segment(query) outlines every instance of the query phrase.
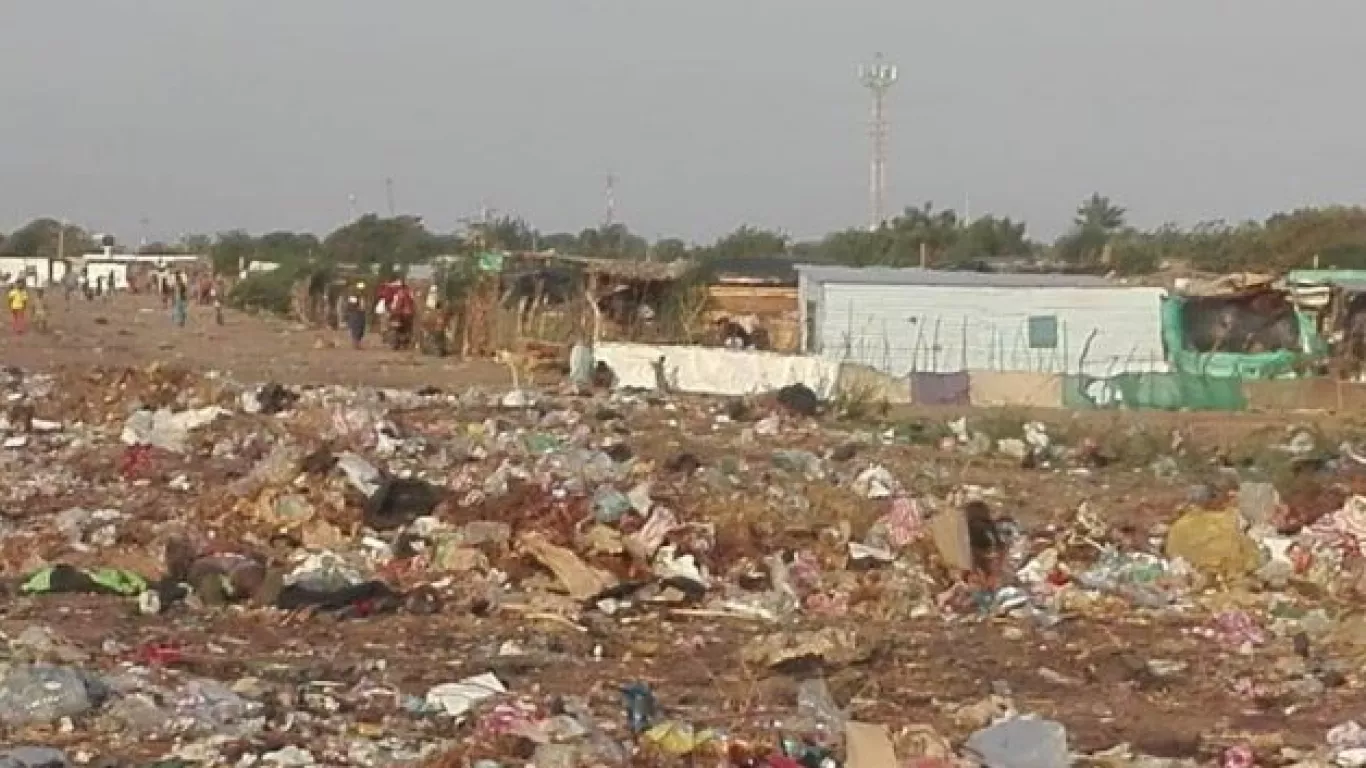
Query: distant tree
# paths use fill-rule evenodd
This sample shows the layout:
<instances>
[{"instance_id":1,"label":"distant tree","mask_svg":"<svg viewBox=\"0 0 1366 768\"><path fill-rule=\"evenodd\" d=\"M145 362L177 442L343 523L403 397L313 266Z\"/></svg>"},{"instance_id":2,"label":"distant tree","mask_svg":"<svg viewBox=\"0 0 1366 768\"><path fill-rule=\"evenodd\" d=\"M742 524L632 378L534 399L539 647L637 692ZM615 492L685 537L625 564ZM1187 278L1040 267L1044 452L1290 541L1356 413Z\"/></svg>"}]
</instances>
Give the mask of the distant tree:
<instances>
[{"instance_id":1,"label":"distant tree","mask_svg":"<svg viewBox=\"0 0 1366 768\"><path fill-rule=\"evenodd\" d=\"M1112 233L1123 228L1126 222L1126 212L1124 208L1114 205L1108 197L1103 196L1098 193L1094 193L1078 207L1074 220L1074 226L1079 229L1092 229L1107 233Z\"/></svg>"},{"instance_id":2,"label":"distant tree","mask_svg":"<svg viewBox=\"0 0 1366 768\"><path fill-rule=\"evenodd\" d=\"M651 249L651 257L654 261L665 262L679 261L689 258L692 250L685 241L677 238L664 238L655 242Z\"/></svg>"},{"instance_id":3,"label":"distant tree","mask_svg":"<svg viewBox=\"0 0 1366 768\"><path fill-rule=\"evenodd\" d=\"M321 243L313 233L297 233L286 231L275 231L256 238L254 259L261 261L271 262L284 266L300 266L319 257L322 250Z\"/></svg>"},{"instance_id":4,"label":"distant tree","mask_svg":"<svg viewBox=\"0 0 1366 768\"><path fill-rule=\"evenodd\" d=\"M784 234L747 225L743 225L734 231L722 237L703 251L704 257L713 259L765 257L780 256L786 254L790 245L789 238Z\"/></svg>"},{"instance_id":5,"label":"distant tree","mask_svg":"<svg viewBox=\"0 0 1366 768\"><path fill-rule=\"evenodd\" d=\"M573 254L578 252L579 236L571 233L560 232L541 237L538 247L543 250L552 250L561 254Z\"/></svg>"},{"instance_id":6,"label":"distant tree","mask_svg":"<svg viewBox=\"0 0 1366 768\"><path fill-rule=\"evenodd\" d=\"M529 251L539 246L537 232L527 222L520 218L507 216L495 218L488 223L478 225L489 248L513 251Z\"/></svg>"},{"instance_id":7,"label":"distant tree","mask_svg":"<svg viewBox=\"0 0 1366 768\"><path fill-rule=\"evenodd\" d=\"M198 234L188 234L181 238L179 244L181 252L189 254L207 254L210 250L215 239L210 235Z\"/></svg>"},{"instance_id":8,"label":"distant tree","mask_svg":"<svg viewBox=\"0 0 1366 768\"><path fill-rule=\"evenodd\" d=\"M1074 265L1096 269L1102 269L1112 236L1125 227L1125 210L1113 204L1110 198L1094 193L1077 208L1072 230L1059 239L1055 246L1055 251L1061 260Z\"/></svg>"},{"instance_id":9,"label":"distant tree","mask_svg":"<svg viewBox=\"0 0 1366 768\"><path fill-rule=\"evenodd\" d=\"M368 214L330 233L321 245L321 250L331 261L355 264L368 267L387 261L403 265L425 261L439 253L441 243L426 230L420 217L404 216L381 218L374 214Z\"/></svg>"},{"instance_id":10,"label":"distant tree","mask_svg":"<svg viewBox=\"0 0 1366 768\"><path fill-rule=\"evenodd\" d=\"M233 230L218 234L209 250L209 254L213 270L217 275L236 275L256 257L257 247L255 239L244 230Z\"/></svg>"},{"instance_id":11,"label":"distant tree","mask_svg":"<svg viewBox=\"0 0 1366 768\"><path fill-rule=\"evenodd\" d=\"M1008 217L984 216L960 228L954 242L948 249L948 260L953 262L1004 257L1018 257L1031 255L1035 245L1028 240L1025 222L1015 222Z\"/></svg>"},{"instance_id":12,"label":"distant tree","mask_svg":"<svg viewBox=\"0 0 1366 768\"><path fill-rule=\"evenodd\" d=\"M7 255L21 256L27 258L56 258L60 239L64 257L68 258L96 250L97 246L92 237L82 228L68 224L64 227L58 220L51 218L40 218L32 221L9 235L0 245L0 251ZM64 229L64 236L59 238L59 233Z\"/></svg>"}]
</instances>

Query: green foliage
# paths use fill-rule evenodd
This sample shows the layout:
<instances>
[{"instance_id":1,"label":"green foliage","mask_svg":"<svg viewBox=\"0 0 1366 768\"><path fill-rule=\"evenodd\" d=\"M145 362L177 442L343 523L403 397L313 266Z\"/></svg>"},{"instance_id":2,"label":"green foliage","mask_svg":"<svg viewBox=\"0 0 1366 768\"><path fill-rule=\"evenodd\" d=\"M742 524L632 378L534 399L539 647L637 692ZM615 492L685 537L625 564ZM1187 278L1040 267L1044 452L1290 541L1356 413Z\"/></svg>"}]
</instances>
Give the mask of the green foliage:
<instances>
[{"instance_id":1,"label":"green foliage","mask_svg":"<svg viewBox=\"0 0 1366 768\"><path fill-rule=\"evenodd\" d=\"M661 262L670 262L682 260L689 258L691 254L691 249L685 241L677 238L665 238L659 240L653 245L651 255L653 260Z\"/></svg>"},{"instance_id":2,"label":"green foliage","mask_svg":"<svg viewBox=\"0 0 1366 768\"><path fill-rule=\"evenodd\" d=\"M260 272L252 274L235 285L227 298L231 306L248 311L262 311L284 315L290 313L297 272L291 269L282 268L269 272Z\"/></svg>"},{"instance_id":3,"label":"green foliage","mask_svg":"<svg viewBox=\"0 0 1366 768\"><path fill-rule=\"evenodd\" d=\"M97 245L89 233L79 227L70 225L63 226L58 220L50 218L38 218L12 233L0 243L0 254L30 258L57 258L60 239L64 257L70 258L97 250ZM63 230L63 236L59 238L59 232Z\"/></svg>"},{"instance_id":4,"label":"green foliage","mask_svg":"<svg viewBox=\"0 0 1366 768\"><path fill-rule=\"evenodd\" d=\"M784 234L761 229L747 225L743 225L733 232L720 238L712 245L702 250L699 256L704 259L742 259L785 255L789 246L789 238Z\"/></svg>"},{"instance_id":5,"label":"green foliage","mask_svg":"<svg viewBox=\"0 0 1366 768\"><path fill-rule=\"evenodd\" d=\"M208 254L217 273L235 275L250 261L271 261L290 273L344 263L370 270L381 267L402 272L406 265L430 261L433 256L467 254L486 248L511 251L538 249L591 257L668 262L683 260L749 259L783 256L807 262L865 266L919 266L950 269L990 268L994 260L1022 257L1084 271L1139 275L1174 266L1219 273L1243 270L1277 272L1319 264L1323 268L1366 268L1366 208L1340 206L1300 209L1242 223L1211 221L1188 227L1169 225L1143 231L1128 225L1126 209L1096 192L1075 208L1071 229L1049 247L1030 241L1025 223L994 215L966 221L952 209L937 209L930 203L906 209L874 231L851 227L814 240L796 243L785 233L744 225L703 247L673 237L651 242L620 224L543 235L520 217L502 217L472 224L461 235L429 232L420 216L383 217L369 213L320 239L314 234L278 231L256 236L238 229L213 236L189 235L177 243L151 244L147 250ZM39 257L56 255L59 221L41 217L0 240L0 254ZM91 235L79 227L68 225L64 232L64 251L69 257L98 249Z\"/></svg>"},{"instance_id":6,"label":"green foliage","mask_svg":"<svg viewBox=\"0 0 1366 768\"><path fill-rule=\"evenodd\" d=\"M930 202L917 208L909 208L874 231L850 229L830 234L814 246L797 249L801 256L816 261L855 266L886 266L901 267L920 266L923 253L926 266L941 268L960 268L997 258L1030 256L1037 248L1027 239L1025 223L989 215L967 223L953 210L935 210Z\"/></svg>"},{"instance_id":7,"label":"green foliage","mask_svg":"<svg viewBox=\"0 0 1366 768\"><path fill-rule=\"evenodd\" d=\"M330 234L321 245L328 259L337 262L355 264L367 268L380 263L410 264L423 262L441 253L441 242L427 231L420 217L404 216L381 218L374 214L367 214Z\"/></svg>"},{"instance_id":8,"label":"green foliage","mask_svg":"<svg viewBox=\"0 0 1366 768\"><path fill-rule=\"evenodd\" d=\"M1091 230L1108 234L1121 229L1125 226L1126 210L1113 204L1108 197L1103 196L1098 193L1094 193L1078 207L1074 220L1074 226L1080 230Z\"/></svg>"},{"instance_id":9,"label":"green foliage","mask_svg":"<svg viewBox=\"0 0 1366 768\"><path fill-rule=\"evenodd\" d=\"M212 268L215 274L224 275L236 275L254 259L257 251L255 240L245 230L234 230L221 233L217 236L209 250Z\"/></svg>"}]
</instances>

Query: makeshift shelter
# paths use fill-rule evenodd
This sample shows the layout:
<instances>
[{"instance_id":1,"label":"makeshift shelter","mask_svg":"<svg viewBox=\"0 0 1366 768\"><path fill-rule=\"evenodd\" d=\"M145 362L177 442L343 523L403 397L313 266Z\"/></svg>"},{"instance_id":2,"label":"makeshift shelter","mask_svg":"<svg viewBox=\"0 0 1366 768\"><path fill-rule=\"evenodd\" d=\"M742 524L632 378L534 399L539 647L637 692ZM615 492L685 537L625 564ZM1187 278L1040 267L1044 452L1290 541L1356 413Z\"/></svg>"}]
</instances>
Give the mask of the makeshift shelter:
<instances>
[{"instance_id":1,"label":"makeshift shelter","mask_svg":"<svg viewBox=\"0 0 1366 768\"><path fill-rule=\"evenodd\" d=\"M1315 333L1316 351L1328 358L1330 367L1343 377L1361 380L1366 374L1366 270L1297 270L1287 274L1285 284L1298 313Z\"/></svg>"},{"instance_id":2,"label":"makeshift shelter","mask_svg":"<svg viewBox=\"0 0 1366 768\"><path fill-rule=\"evenodd\" d=\"M671 291L692 266L690 262L643 262L572 256L554 253L521 253L513 255L515 279L509 279L505 269L502 306L517 308L517 338L537 329L537 316L553 309L561 314L567 327L563 329L570 337L627 340L637 340L660 336L661 316L671 299Z\"/></svg>"},{"instance_id":3,"label":"makeshift shelter","mask_svg":"<svg viewBox=\"0 0 1366 768\"><path fill-rule=\"evenodd\" d=\"M795 262L787 256L772 256L715 260L698 266L700 281L705 283L706 304L702 318L709 327L720 321L738 322L753 334L762 336L767 342L762 348L783 352L797 352L800 347L800 314L798 302L798 275Z\"/></svg>"},{"instance_id":4,"label":"makeshift shelter","mask_svg":"<svg viewBox=\"0 0 1366 768\"><path fill-rule=\"evenodd\" d=\"M1304 373L1309 362L1324 351L1312 318L1298 311L1290 294L1276 278L1268 275L1236 274L1209 281L1178 281L1173 294L1163 299L1161 312L1163 339L1169 363L1173 371L1217 378L1274 378Z\"/></svg>"}]
</instances>

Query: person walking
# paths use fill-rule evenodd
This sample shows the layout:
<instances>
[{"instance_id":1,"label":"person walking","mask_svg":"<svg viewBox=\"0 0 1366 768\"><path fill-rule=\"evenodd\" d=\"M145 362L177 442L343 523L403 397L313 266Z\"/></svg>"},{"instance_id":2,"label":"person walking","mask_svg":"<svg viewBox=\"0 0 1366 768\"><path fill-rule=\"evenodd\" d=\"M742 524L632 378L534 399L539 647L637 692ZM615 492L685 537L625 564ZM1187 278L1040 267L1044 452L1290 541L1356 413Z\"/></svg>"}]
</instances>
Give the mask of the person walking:
<instances>
[{"instance_id":1,"label":"person walking","mask_svg":"<svg viewBox=\"0 0 1366 768\"><path fill-rule=\"evenodd\" d=\"M224 325L223 305L222 301L223 285L221 279L214 279L210 288L211 299L215 317L215 324L219 326Z\"/></svg>"},{"instance_id":2,"label":"person walking","mask_svg":"<svg viewBox=\"0 0 1366 768\"><path fill-rule=\"evenodd\" d=\"M30 295L30 312L32 320L32 325L35 331L41 334L46 334L49 326L47 305L44 287L37 285Z\"/></svg>"},{"instance_id":3,"label":"person walking","mask_svg":"<svg viewBox=\"0 0 1366 768\"><path fill-rule=\"evenodd\" d=\"M172 318L175 325L182 328L186 325L188 312L188 287L182 274L178 272L173 290L172 305Z\"/></svg>"},{"instance_id":4,"label":"person walking","mask_svg":"<svg viewBox=\"0 0 1366 768\"><path fill-rule=\"evenodd\" d=\"M357 283L356 290L348 296L345 309L345 320L352 343L353 349L359 349L365 334L367 321L368 309L366 300L364 296L364 283Z\"/></svg>"},{"instance_id":5,"label":"person walking","mask_svg":"<svg viewBox=\"0 0 1366 768\"><path fill-rule=\"evenodd\" d=\"M398 350L411 346L416 314L416 302L414 294L405 282L400 282L395 289L389 301L390 307L390 319L393 349Z\"/></svg>"},{"instance_id":6,"label":"person walking","mask_svg":"<svg viewBox=\"0 0 1366 768\"><path fill-rule=\"evenodd\" d=\"M23 335L27 328L27 317L30 299L25 283L22 279L15 282L8 292L6 304L11 313L12 327L16 335Z\"/></svg>"}]
</instances>

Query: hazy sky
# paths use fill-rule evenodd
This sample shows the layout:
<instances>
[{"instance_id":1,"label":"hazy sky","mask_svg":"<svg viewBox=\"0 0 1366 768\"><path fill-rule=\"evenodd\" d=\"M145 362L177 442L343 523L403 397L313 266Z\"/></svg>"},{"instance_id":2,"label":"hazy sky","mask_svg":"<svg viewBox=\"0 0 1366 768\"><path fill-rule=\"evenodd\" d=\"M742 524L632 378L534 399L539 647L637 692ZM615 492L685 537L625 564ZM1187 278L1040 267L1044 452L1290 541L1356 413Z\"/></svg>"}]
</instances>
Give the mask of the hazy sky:
<instances>
[{"instance_id":1,"label":"hazy sky","mask_svg":"<svg viewBox=\"0 0 1366 768\"><path fill-rule=\"evenodd\" d=\"M890 208L927 200L948 206L1026 218L1035 236L1057 235L1082 197L1097 189L1129 208L1136 224L1253 217L1300 204L1361 201L1366 183L1366 105L1360 49L1366 1L1342 0L601 0L0 0L0 228L10 229L37 215L60 215L136 242L145 218L154 237L233 228L330 230L348 218L350 193L361 211L385 212L385 179L393 177L397 206L447 230L485 202L526 217L543 230L576 229L602 219L606 171L616 172L619 217L640 233L707 240L742 223L776 227L803 238L867 220L867 98L855 79L855 67L880 49L901 66L902 80L890 96Z\"/></svg>"}]
</instances>

